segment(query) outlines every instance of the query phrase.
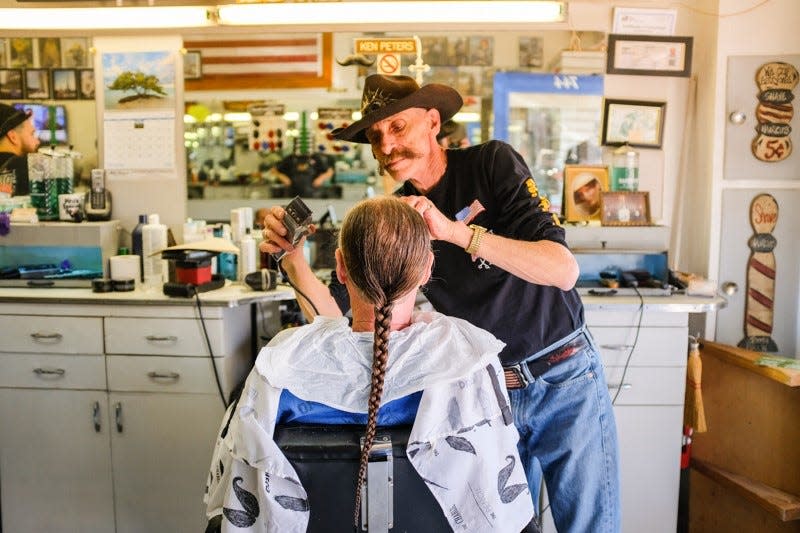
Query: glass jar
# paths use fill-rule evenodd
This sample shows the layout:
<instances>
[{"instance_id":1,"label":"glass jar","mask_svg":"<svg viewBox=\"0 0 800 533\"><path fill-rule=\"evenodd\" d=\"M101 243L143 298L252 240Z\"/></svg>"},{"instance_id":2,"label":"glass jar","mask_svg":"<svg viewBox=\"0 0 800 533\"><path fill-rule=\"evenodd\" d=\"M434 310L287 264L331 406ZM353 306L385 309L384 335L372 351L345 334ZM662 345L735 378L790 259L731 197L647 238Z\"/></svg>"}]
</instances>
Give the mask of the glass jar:
<instances>
[{"instance_id":1,"label":"glass jar","mask_svg":"<svg viewBox=\"0 0 800 533\"><path fill-rule=\"evenodd\" d=\"M637 191L639 183L639 152L626 144L614 151L613 156L611 176L611 191Z\"/></svg>"}]
</instances>

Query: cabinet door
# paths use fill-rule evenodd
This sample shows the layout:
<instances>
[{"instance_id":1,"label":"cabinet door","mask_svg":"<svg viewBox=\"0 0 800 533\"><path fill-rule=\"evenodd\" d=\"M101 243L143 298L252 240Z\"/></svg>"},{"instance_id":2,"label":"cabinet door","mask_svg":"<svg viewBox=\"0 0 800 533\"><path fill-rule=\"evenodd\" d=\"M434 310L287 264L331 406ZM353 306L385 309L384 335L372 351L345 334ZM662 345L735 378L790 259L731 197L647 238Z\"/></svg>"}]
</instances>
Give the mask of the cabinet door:
<instances>
[{"instance_id":1,"label":"cabinet door","mask_svg":"<svg viewBox=\"0 0 800 533\"><path fill-rule=\"evenodd\" d=\"M2 530L9 532L79 531L84 532L114 532L114 525L108 416L105 393L92 391L0 389L0 492L2 496Z\"/></svg>"},{"instance_id":2,"label":"cabinet door","mask_svg":"<svg viewBox=\"0 0 800 533\"><path fill-rule=\"evenodd\" d=\"M112 413L112 449L114 476L115 507L118 533L162 531L175 533L204 531L206 522L203 495L214 443L224 411L219 395L205 394L131 393L110 393L110 406Z\"/></svg>"}]
</instances>

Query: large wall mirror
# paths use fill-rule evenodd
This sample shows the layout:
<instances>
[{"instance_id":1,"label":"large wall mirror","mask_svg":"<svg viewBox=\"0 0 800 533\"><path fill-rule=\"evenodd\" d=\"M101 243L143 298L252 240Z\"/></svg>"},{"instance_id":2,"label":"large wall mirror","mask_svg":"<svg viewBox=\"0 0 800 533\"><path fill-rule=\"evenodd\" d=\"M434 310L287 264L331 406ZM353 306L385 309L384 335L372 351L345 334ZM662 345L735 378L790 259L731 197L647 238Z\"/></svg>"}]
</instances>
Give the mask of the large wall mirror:
<instances>
[{"instance_id":1,"label":"large wall mirror","mask_svg":"<svg viewBox=\"0 0 800 533\"><path fill-rule=\"evenodd\" d=\"M334 34L332 41L334 63L331 89L298 89L186 91L187 115L185 124L190 207L202 203L225 205L235 201L249 202L288 196L290 190L277 177L276 167L295 152L308 156L318 153L320 131L332 125L321 119L319 114L331 109L357 111L364 77L376 71L375 65L340 65L353 50L353 40L363 34ZM534 32L444 32L419 34L423 62L431 67L424 75L424 83L436 82L449 84L461 92L466 104L456 119L463 127L469 143L476 143L492 138L506 139L522 152L532 154L527 163L534 169L537 150L531 152L530 139L495 131L497 109L493 105L497 76L512 73L538 74L552 81L552 76L543 73L572 69L594 79L591 94L564 91L553 98L552 90L533 83L524 98L537 100L534 93L539 91L543 104L559 117L560 136L555 144L566 147L572 140L576 146L587 139L596 147L599 134L602 99L603 54L598 52L605 40L604 33L543 30ZM312 193L314 198L356 200L368 193L370 188L379 193L392 186L378 176L374 159L367 147L350 146L334 150L329 145L323 150L327 165L334 169L334 174ZM286 128L280 130L281 149L254 149L252 131L258 119L246 113L247 105L260 104L279 108ZM573 67L574 52L563 53L576 44L577 39L590 63ZM416 55L403 55L401 59L404 73L416 61ZM524 131L513 112L511 131ZM515 103L520 96L511 95L515 107L530 107L529 103ZM269 133L277 139L278 127ZM558 159L563 165L564 154L559 154ZM565 138L572 132L576 139ZM546 140L548 149L554 143ZM391 33L379 37L395 37Z\"/></svg>"}]
</instances>

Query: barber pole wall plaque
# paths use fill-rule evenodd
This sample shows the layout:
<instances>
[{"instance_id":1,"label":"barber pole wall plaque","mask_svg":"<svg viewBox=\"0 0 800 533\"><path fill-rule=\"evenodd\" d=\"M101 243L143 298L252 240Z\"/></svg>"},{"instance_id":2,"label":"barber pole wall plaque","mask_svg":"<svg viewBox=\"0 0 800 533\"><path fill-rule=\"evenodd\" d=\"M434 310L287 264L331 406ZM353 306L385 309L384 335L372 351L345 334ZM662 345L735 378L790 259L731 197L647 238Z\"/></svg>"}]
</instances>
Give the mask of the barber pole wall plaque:
<instances>
[{"instance_id":1,"label":"barber pole wall plaque","mask_svg":"<svg viewBox=\"0 0 800 533\"><path fill-rule=\"evenodd\" d=\"M778 204L774 197L768 194L760 194L753 199L750 208L750 220L754 233L747 242L751 252L747 267L747 294L744 325L745 337L738 343L739 347L761 352L777 352L778 348L772 337L774 301L775 295L776 262L774 252L777 242L772 233L776 226L778 218Z\"/></svg>"},{"instance_id":2,"label":"barber pole wall plaque","mask_svg":"<svg viewBox=\"0 0 800 533\"><path fill-rule=\"evenodd\" d=\"M793 65L783 62L770 62L761 66L756 75L756 83L759 89L758 98L755 114L758 123L756 129L757 134L751 144L752 153L758 160L766 162L777 162L788 158L792 152L792 144L790 136L792 129L790 123L793 117L793 110L792 101L794 97L793 90L798 84L798 71Z\"/></svg>"}]
</instances>

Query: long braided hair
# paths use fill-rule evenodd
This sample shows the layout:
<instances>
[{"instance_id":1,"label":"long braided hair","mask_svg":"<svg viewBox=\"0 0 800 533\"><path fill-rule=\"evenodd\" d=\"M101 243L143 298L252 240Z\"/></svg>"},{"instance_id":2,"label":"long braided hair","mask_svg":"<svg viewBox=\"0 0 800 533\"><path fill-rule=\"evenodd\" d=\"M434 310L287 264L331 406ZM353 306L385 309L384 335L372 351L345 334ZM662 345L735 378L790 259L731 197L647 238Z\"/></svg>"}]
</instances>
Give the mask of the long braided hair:
<instances>
[{"instance_id":1,"label":"long braided hair","mask_svg":"<svg viewBox=\"0 0 800 533\"><path fill-rule=\"evenodd\" d=\"M388 347L393 305L398 299L415 290L423 277L430 251L430 239L428 229L421 215L405 203L394 197L382 197L363 201L353 207L344 220L339 237L339 248L350 281L364 300L373 305L375 314L372 373L364 447L361 454L355 498L354 525L358 526L361 502L361 490L366 477L369 453L373 444L376 432L378 410L380 406L388 357Z\"/></svg>"}]
</instances>

